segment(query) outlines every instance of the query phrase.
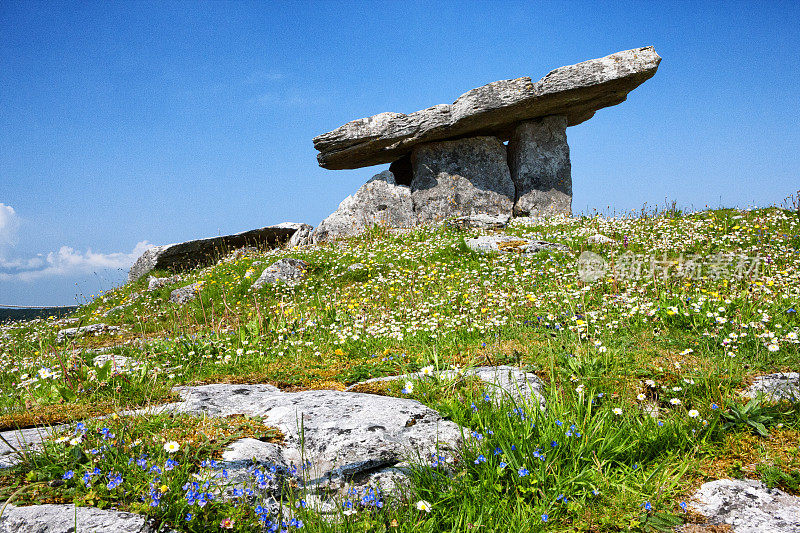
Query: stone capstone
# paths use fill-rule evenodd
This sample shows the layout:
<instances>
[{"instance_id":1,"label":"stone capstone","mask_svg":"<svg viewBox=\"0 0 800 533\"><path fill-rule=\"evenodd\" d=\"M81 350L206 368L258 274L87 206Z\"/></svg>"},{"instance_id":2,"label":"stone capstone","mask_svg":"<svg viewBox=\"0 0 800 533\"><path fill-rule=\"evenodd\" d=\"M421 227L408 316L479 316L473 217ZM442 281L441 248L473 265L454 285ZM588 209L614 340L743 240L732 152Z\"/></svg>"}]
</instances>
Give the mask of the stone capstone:
<instances>
[{"instance_id":1,"label":"stone capstone","mask_svg":"<svg viewBox=\"0 0 800 533\"><path fill-rule=\"evenodd\" d=\"M170 293L169 301L181 305L187 303L196 299L202 289L203 283L201 282L197 282L174 290Z\"/></svg>"},{"instance_id":2,"label":"stone capstone","mask_svg":"<svg viewBox=\"0 0 800 533\"><path fill-rule=\"evenodd\" d=\"M298 284L306 274L308 267L308 263L299 259L291 258L284 258L275 262L266 268L250 288L253 290L257 290L268 284L273 284L281 282L291 286Z\"/></svg>"},{"instance_id":3,"label":"stone capstone","mask_svg":"<svg viewBox=\"0 0 800 533\"><path fill-rule=\"evenodd\" d=\"M513 207L515 191L508 167L505 146L496 137L474 137L463 139L424 144L415 147L411 157L413 172L411 187L411 198L417 223L437 222L449 217L482 214L494 216L510 216Z\"/></svg>"},{"instance_id":4,"label":"stone capstone","mask_svg":"<svg viewBox=\"0 0 800 533\"><path fill-rule=\"evenodd\" d=\"M557 214L571 215L572 190L571 167L566 133L567 117L559 114L521 123L515 128L508 145L508 162L512 179L516 190L514 209L514 216L547 216Z\"/></svg>"},{"instance_id":5,"label":"stone capstone","mask_svg":"<svg viewBox=\"0 0 800 533\"><path fill-rule=\"evenodd\" d=\"M73 504L56 505L52 504L36 505L21 507L9 504L5 506L0 517L0 533L66 533L85 532L144 533L160 530L145 516L113 510L103 510L91 507L77 507Z\"/></svg>"},{"instance_id":6,"label":"stone capstone","mask_svg":"<svg viewBox=\"0 0 800 533\"><path fill-rule=\"evenodd\" d=\"M465 240L467 247L472 250L479 253L505 252L530 253L537 253L543 251L569 251L568 247L561 244L545 241L535 239L531 237L520 237L505 235L486 235L470 239Z\"/></svg>"},{"instance_id":7,"label":"stone capstone","mask_svg":"<svg viewBox=\"0 0 800 533\"><path fill-rule=\"evenodd\" d=\"M690 509L706 516L710 525L728 524L734 533L797 533L800 529L800 498L788 494L778 489L770 489L758 480L746 479L739 480L723 479L704 483L694 495L689 505ZM692 529L684 527L684 532Z\"/></svg>"},{"instance_id":8,"label":"stone capstone","mask_svg":"<svg viewBox=\"0 0 800 533\"><path fill-rule=\"evenodd\" d=\"M312 238L314 243L355 235L376 224L398 228L414 226L416 222L411 199L411 189L407 186L397 184L392 171L384 171L374 176L353 194L342 201L337 210L320 223L313 233Z\"/></svg>"},{"instance_id":9,"label":"stone capstone","mask_svg":"<svg viewBox=\"0 0 800 533\"><path fill-rule=\"evenodd\" d=\"M321 167L331 169L349 169L394 162L409 154L419 144L466 137L495 136L504 141L510 139L518 123L551 115L565 115L569 127L590 119L598 109L619 104L627 98L627 94L654 75L661 59L651 46L624 51L554 70L535 83L528 77L493 82L469 91L461 96L451 105L442 104L409 114L387 112L349 122L333 131L314 137L314 147L320 152L317 157Z\"/></svg>"},{"instance_id":10,"label":"stone capstone","mask_svg":"<svg viewBox=\"0 0 800 533\"><path fill-rule=\"evenodd\" d=\"M247 246L266 247L275 247L290 240L301 224L284 223L278 225L261 228L235 234L189 241L181 243L158 246L146 250L136 261L129 271L128 281L133 282L155 269L168 270L176 272L213 264L219 259L224 256L227 251Z\"/></svg>"}]
</instances>

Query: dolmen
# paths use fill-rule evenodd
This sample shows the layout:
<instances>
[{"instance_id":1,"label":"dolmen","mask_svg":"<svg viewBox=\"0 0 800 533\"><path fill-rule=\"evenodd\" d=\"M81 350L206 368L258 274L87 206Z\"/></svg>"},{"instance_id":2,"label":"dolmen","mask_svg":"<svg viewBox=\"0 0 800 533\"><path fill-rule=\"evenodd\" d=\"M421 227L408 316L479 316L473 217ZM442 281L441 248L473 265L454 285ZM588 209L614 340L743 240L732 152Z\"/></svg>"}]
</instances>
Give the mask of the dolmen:
<instances>
[{"instance_id":1,"label":"dolmen","mask_svg":"<svg viewBox=\"0 0 800 533\"><path fill-rule=\"evenodd\" d=\"M312 239L316 242L357 233L376 223L397 228L438 222L455 217L482 215L501 217L522 216L537 217L571 213L572 179L566 128L587 121L597 110L624 102L628 94L655 74L661 59L652 46L624 51L554 70L535 83L528 77L493 82L464 93L451 105L441 104L409 114L387 112L353 121L313 138L319 165L327 169L352 169L388 163L390 168L373 177L315 229Z\"/></svg>"}]
</instances>

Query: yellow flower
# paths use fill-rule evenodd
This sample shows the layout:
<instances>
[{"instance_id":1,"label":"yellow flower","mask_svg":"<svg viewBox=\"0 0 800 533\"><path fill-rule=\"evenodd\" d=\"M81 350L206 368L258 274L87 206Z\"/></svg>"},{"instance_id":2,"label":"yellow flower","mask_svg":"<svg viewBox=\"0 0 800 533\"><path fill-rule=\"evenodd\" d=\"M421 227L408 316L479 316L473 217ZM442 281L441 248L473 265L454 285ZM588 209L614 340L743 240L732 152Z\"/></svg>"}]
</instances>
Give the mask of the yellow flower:
<instances>
[{"instance_id":1,"label":"yellow flower","mask_svg":"<svg viewBox=\"0 0 800 533\"><path fill-rule=\"evenodd\" d=\"M340 356L344 355L344 353L342 349L338 348L333 352L337 355Z\"/></svg>"}]
</instances>

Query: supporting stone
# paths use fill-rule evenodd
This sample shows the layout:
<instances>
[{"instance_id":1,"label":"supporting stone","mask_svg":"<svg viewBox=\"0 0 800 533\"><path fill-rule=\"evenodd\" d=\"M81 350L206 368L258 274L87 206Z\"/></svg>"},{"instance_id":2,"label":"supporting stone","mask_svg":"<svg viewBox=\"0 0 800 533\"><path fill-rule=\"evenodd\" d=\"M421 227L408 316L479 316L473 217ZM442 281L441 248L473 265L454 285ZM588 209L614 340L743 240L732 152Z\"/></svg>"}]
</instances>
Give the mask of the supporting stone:
<instances>
[{"instance_id":1,"label":"supporting stone","mask_svg":"<svg viewBox=\"0 0 800 533\"><path fill-rule=\"evenodd\" d=\"M524 122L517 125L508 145L508 163L512 179L516 189L514 216L546 216L558 214L571 215L572 190L571 169L566 133L568 122L567 116L549 116L540 119Z\"/></svg>"},{"instance_id":2,"label":"supporting stone","mask_svg":"<svg viewBox=\"0 0 800 533\"><path fill-rule=\"evenodd\" d=\"M411 156L413 175L411 186L411 198L418 223L437 222L449 217L481 214L494 215L511 215L515 191L507 163L506 147L495 137L472 137L463 139L423 144L414 148Z\"/></svg>"},{"instance_id":3,"label":"supporting stone","mask_svg":"<svg viewBox=\"0 0 800 533\"><path fill-rule=\"evenodd\" d=\"M410 188L396 183L393 173L388 170L376 175L354 193L341 202L337 210L326 218L314 231L311 238L314 243L356 235L376 224L395 228L412 227L416 222L412 208Z\"/></svg>"}]
</instances>

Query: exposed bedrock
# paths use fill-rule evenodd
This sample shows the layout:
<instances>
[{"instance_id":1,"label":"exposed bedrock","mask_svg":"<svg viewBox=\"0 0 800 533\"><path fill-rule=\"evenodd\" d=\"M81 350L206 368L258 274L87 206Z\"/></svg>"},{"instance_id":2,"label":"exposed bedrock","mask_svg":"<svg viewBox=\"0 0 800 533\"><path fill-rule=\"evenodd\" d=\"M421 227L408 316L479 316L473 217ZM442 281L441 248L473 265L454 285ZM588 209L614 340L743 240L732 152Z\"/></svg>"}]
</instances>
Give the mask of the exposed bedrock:
<instances>
[{"instance_id":1,"label":"exposed bedrock","mask_svg":"<svg viewBox=\"0 0 800 533\"><path fill-rule=\"evenodd\" d=\"M507 162L506 146L495 137L473 137L463 139L418 145L412 153L411 159L413 174L411 185L411 198L418 223L438 222L449 217L480 214L495 215L510 215L513 207L515 190Z\"/></svg>"},{"instance_id":2,"label":"exposed bedrock","mask_svg":"<svg viewBox=\"0 0 800 533\"><path fill-rule=\"evenodd\" d=\"M514 209L514 216L547 216L557 214L571 215L572 188L571 167L566 132L568 121L565 115L547 117L521 123L516 127L508 145L508 162L512 179L516 190Z\"/></svg>"}]
</instances>

